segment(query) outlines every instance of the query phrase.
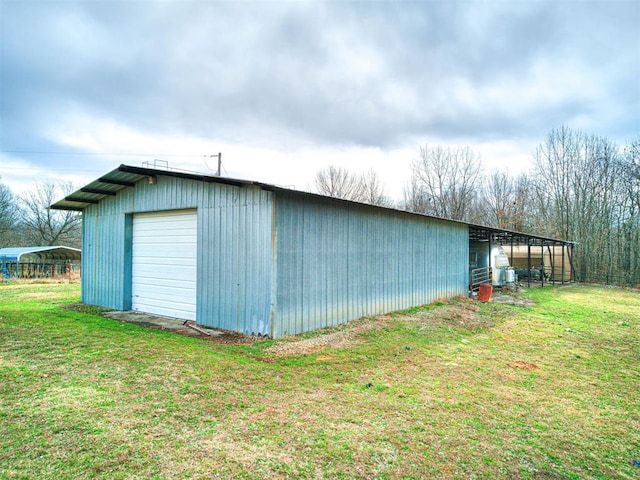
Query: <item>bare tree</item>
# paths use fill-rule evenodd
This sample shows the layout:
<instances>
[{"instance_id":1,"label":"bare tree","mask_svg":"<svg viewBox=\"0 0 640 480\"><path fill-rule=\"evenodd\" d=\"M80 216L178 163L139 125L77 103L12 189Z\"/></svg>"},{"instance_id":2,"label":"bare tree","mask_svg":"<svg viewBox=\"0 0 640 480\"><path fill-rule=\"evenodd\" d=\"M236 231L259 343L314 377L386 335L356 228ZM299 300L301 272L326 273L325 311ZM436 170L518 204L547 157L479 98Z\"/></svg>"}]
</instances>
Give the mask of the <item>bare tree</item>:
<instances>
[{"instance_id":1,"label":"bare tree","mask_svg":"<svg viewBox=\"0 0 640 480\"><path fill-rule=\"evenodd\" d=\"M388 207L392 205L392 201L385 195L385 189L379 176L372 168L369 171L362 174L360 178L361 186L361 195L359 200L369 204Z\"/></svg>"},{"instance_id":2,"label":"bare tree","mask_svg":"<svg viewBox=\"0 0 640 480\"><path fill-rule=\"evenodd\" d=\"M511 222L510 220L512 211L515 204L515 194L513 181L506 172L495 170L488 176L482 192L482 203L485 207L484 224L504 228L508 228Z\"/></svg>"},{"instance_id":3,"label":"bare tree","mask_svg":"<svg viewBox=\"0 0 640 480\"><path fill-rule=\"evenodd\" d=\"M412 175L408 183L404 188L403 193L403 197L402 208L408 211L418 213L422 213L426 214L430 212L429 198L425 190L415 175Z\"/></svg>"},{"instance_id":4,"label":"bare tree","mask_svg":"<svg viewBox=\"0 0 640 480\"><path fill-rule=\"evenodd\" d=\"M72 192L74 188L70 182L62 182L58 183L46 182L36 184L36 189L25 194L21 199L24 215L23 221L27 240L32 244L39 245L58 245L62 244L72 246L79 247L81 243L81 221L78 212L50 210L48 207L61 197Z\"/></svg>"},{"instance_id":5,"label":"bare tree","mask_svg":"<svg viewBox=\"0 0 640 480\"><path fill-rule=\"evenodd\" d=\"M344 168L332 165L317 172L314 181L316 190L320 193L328 196L381 206L391 206L392 202L385 194L385 188L378 174L372 169L362 174L353 173Z\"/></svg>"},{"instance_id":6,"label":"bare tree","mask_svg":"<svg viewBox=\"0 0 640 480\"><path fill-rule=\"evenodd\" d=\"M618 232L618 239L620 252L619 259L619 269L627 275L628 279L626 283L631 285L640 283L640 138L638 138L625 147L621 160L620 169L625 193L622 214Z\"/></svg>"},{"instance_id":7,"label":"bare tree","mask_svg":"<svg viewBox=\"0 0 640 480\"><path fill-rule=\"evenodd\" d=\"M363 187L361 179L356 175L341 167L332 166L319 170L316 174L314 182L317 191L322 194L332 197L357 201L361 201L363 194Z\"/></svg>"},{"instance_id":8,"label":"bare tree","mask_svg":"<svg viewBox=\"0 0 640 480\"><path fill-rule=\"evenodd\" d=\"M620 211L621 200L620 175L617 158L617 147L608 139L573 131L564 126L550 132L545 142L539 146L535 153L534 160L536 169L534 178L535 202L538 209L538 225L546 229L541 233L581 242L575 261L582 280L613 274L616 253L613 238Z\"/></svg>"},{"instance_id":9,"label":"bare tree","mask_svg":"<svg viewBox=\"0 0 640 480\"><path fill-rule=\"evenodd\" d=\"M16 200L10 189L5 185L0 182L0 247L7 246L17 246L17 232L16 232L18 221L18 205Z\"/></svg>"},{"instance_id":10,"label":"bare tree","mask_svg":"<svg viewBox=\"0 0 640 480\"><path fill-rule=\"evenodd\" d=\"M527 174L520 174L513 180L514 198L514 206L510 215L510 219L512 227L511 229L515 231L522 232L531 231L536 213L532 200L533 194L531 177Z\"/></svg>"},{"instance_id":11,"label":"bare tree","mask_svg":"<svg viewBox=\"0 0 640 480\"><path fill-rule=\"evenodd\" d=\"M488 176L482 189L481 199L482 223L491 226L517 231L526 231L529 227L529 218L534 211L529 200L531 193L530 181L526 173L514 178L504 171L494 171Z\"/></svg>"},{"instance_id":12,"label":"bare tree","mask_svg":"<svg viewBox=\"0 0 640 480\"><path fill-rule=\"evenodd\" d=\"M437 216L457 220L471 220L471 215L482 181L479 157L468 147L445 147L439 146L431 147L427 145L420 150L420 158L414 162L412 169L413 181L421 194L426 196L427 213Z\"/></svg>"},{"instance_id":13,"label":"bare tree","mask_svg":"<svg viewBox=\"0 0 640 480\"><path fill-rule=\"evenodd\" d=\"M636 212L640 212L640 137L630 143L624 150L624 154L622 158L621 166L623 175L622 179L629 198L635 208Z\"/></svg>"},{"instance_id":14,"label":"bare tree","mask_svg":"<svg viewBox=\"0 0 640 480\"><path fill-rule=\"evenodd\" d=\"M536 193L536 202L539 209L540 215L547 227L544 233L566 239L572 238L570 228L571 199L573 195L572 175L573 167L578 161L578 148L574 139L574 134L564 125L561 129L552 130L547 137L544 144L539 145L534 155L534 163L536 170L534 178L534 186Z\"/></svg>"}]
</instances>

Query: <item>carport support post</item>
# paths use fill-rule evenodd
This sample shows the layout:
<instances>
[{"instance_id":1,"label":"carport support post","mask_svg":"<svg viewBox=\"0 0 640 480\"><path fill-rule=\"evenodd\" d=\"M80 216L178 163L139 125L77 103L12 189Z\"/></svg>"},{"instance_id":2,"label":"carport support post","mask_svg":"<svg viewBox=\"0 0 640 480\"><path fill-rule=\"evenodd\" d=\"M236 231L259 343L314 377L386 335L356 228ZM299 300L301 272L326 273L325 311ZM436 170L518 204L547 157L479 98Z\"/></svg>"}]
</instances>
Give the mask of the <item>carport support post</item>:
<instances>
[{"instance_id":1,"label":"carport support post","mask_svg":"<svg viewBox=\"0 0 640 480\"><path fill-rule=\"evenodd\" d=\"M532 286L531 285L531 241L529 238L527 242L528 254L527 258L528 262L528 277L527 275L528 283L528 287Z\"/></svg>"},{"instance_id":2,"label":"carport support post","mask_svg":"<svg viewBox=\"0 0 640 480\"><path fill-rule=\"evenodd\" d=\"M565 246L566 245L562 244L562 267L561 282L564 286L565 278Z\"/></svg>"},{"instance_id":3,"label":"carport support post","mask_svg":"<svg viewBox=\"0 0 640 480\"><path fill-rule=\"evenodd\" d=\"M510 263L512 267L514 262L513 259L513 251L514 243L513 236L511 236L510 243Z\"/></svg>"},{"instance_id":4,"label":"carport support post","mask_svg":"<svg viewBox=\"0 0 640 480\"><path fill-rule=\"evenodd\" d=\"M539 268L540 268L541 287L544 287L544 242L542 242L541 247L541 263Z\"/></svg>"},{"instance_id":5,"label":"carport support post","mask_svg":"<svg viewBox=\"0 0 640 480\"><path fill-rule=\"evenodd\" d=\"M555 287L555 251L556 245L554 241L552 245L553 249L551 251L549 246L548 249L550 250L550 254L551 272L552 283Z\"/></svg>"}]
</instances>

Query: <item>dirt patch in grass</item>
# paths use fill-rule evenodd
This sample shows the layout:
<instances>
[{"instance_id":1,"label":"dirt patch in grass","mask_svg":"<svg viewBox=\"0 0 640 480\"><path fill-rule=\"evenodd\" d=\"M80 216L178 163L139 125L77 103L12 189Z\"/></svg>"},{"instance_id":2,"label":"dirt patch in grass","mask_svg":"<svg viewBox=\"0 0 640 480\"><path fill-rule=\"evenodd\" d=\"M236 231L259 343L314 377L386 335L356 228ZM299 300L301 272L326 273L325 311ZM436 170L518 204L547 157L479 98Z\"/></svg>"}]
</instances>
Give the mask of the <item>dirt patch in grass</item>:
<instances>
[{"instance_id":1,"label":"dirt patch in grass","mask_svg":"<svg viewBox=\"0 0 640 480\"><path fill-rule=\"evenodd\" d=\"M211 336L201 335L201 334L196 337L203 340L221 344L234 345L251 345L257 342L264 341L266 337L260 337L229 331L223 331L219 335Z\"/></svg>"},{"instance_id":2,"label":"dirt patch in grass","mask_svg":"<svg viewBox=\"0 0 640 480\"><path fill-rule=\"evenodd\" d=\"M72 303L74 304L60 305L60 308L73 311L80 313L94 315L101 315L106 312L112 311L112 309L90 305L82 303Z\"/></svg>"},{"instance_id":3,"label":"dirt patch in grass","mask_svg":"<svg viewBox=\"0 0 640 480\"><path fill-rule=\"evenodd\" d=\"M540 368L535 364L530 362L518 360L518 361L511 362L507 364L508 367L516 369L528 370L532 370Z\"/></svg>"},{"instance_id":4,"label":"dirt patch in grass","mask_svg":"<svg viewBox=\"0 0 640 480\"><path fill-rule=\"evenodd\" d=\"M330 346L334 348L345 348L351 346L354 342L354 333L347 331L341 331L328 334L320 335L316 337L299 340L295 340L282 343L267 348L267 351L276 356L299 355L304 355L317 352Z\"/></svg>"},{"instance_id":5,"label":"dirt patch in grass","mask_svg":"<svg viewBox=\"0 0 640 480\"><path fill-rule=\"evenodd\" d=\"M494 317L482 314L480 307L475 301L461 298L450 304L431 309L424 310L412 315L400 317L405 320L418 323L425 328L435 325L445 325L463 329L474 332L480 331L494 324Z\"/></svg>"},{"instance_id":6,"label":"dirt patch in grass","mask_svg":"<svg viewBox=\"0 0 640 480\"><path fill-rule=\"evenodd\" d=\"M492 302L497 303L513 305L525 307L531 307L535 305L535 303L533 300L525 298L520 298L512 295L504 294L494 295L491 299Z\"/></svg>"},{"instance_id":7,"label":"dirt patch in grass","mask_svg":"<svg viewBox=\"0 0 640 480\"><path fill-rule=\"evenodd\" d=\"M296 340L296 336L285 337L285 342L274 345L265 350L275 356L302 355L306 355L317 352L329 347L336 349L341 349L350 348L358 344L362 340L358 337L363 333L379 328L386 323L392 320L391 316L385 315L378 316L348 323L341 326L339 331L332 332L323 334L309 338L299 339Z\"/></svg>"},{"instance_id":8,"label":"dirt patch in grass","mask_svg":"<svg viewBox=\"0 0 640 480\"><path fill-rule=\"evenodd\" d=\"M435 325L446 325L463 329L473 332L478 332L495 325L495 318L500 312L496 310L489 313L483 313L481 308L476 301L463 297L450 301L441 301L445 305L440 305L434 308L430 306L420 307L421 309L406 315L381 315L349 322L338 327L339 331L333 331L308 338L299 339L295 336L285 337L283 342L272 346L265 350L275 356L306 355L318 352L328 348L340 349L351 348L362 341L361 334L379 328L392 321L406 321L419 324L421 328L428 328ZM518 305L520 301L512 297L513 303ZM522 300L522 305L527 301Z\"/></svg>"}]
</instances>

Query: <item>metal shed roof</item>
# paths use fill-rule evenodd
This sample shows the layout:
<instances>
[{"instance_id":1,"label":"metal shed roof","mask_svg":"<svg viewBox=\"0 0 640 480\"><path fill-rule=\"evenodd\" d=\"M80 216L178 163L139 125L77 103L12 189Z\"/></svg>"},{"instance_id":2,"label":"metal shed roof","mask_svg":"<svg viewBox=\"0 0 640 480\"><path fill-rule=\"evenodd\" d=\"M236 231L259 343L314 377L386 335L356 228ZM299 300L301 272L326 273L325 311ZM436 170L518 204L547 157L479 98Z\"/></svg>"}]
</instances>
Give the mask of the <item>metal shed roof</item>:
<instances>
[{"instance_id":1,"label":"metal shed roof","mask_svg":"<svg viewBox=\"0 0 640 480\"><path fill-rule=\"evenodd\" d=\"M172 170L164 170L122 165L70 195L50 206L51 209L81 211L93 204L97 204L105 198L116 195L120 191L126 188L134 187L136 183L144 179L151 180L160 175L165 176L189 179L211 183L219 183L236 186L251 185L263 185L256 182L232 179L224 177L211 176Z\"/></svg>"},{"instance_id":2,"label":"metal shed roof","mask_svg":"<svg viewBox=\"0 0 640 480\"><path fill-rule=\"evenodd\" d=\"M546 246L559 245L577 245L577 242L563 240L542 236L525 233L506 230L498 228L472 224L469 224L469 236L470 240L483 242L483 241L505 245L511 244L516 245Z\"/></svg>"},{"instance_id":3,"label":"metal shed roof","mask_svg":"<svg viewBox=\"0 0 640 480\"><path fill-rule=\"evenodd\" d=\"M308 196L328 198L324 195L285 188L259 182L187 172L125 165L122 165L70 195L50 206L52 209L80 211L109 197L124 189L134 187L140 180L154 181L157 176L165 176L188 179L210 183L218 183L240 187L253 185L269 191L286 191ZM497 242L505 244L542 245L575 245L575 242L474 224L412 212L401 211L404 213L444 220L469 226L469 240ZM393 208L362 204L374 208L379 208L400 211ZM333 198L337 202L358 203L343 199Z\"/></svg>"},{"instance_id":4,"label":"metal shed roof","mask_svg":"<svg viewBox=\"0 0 640 480\"><path fill-rule=\"evenodd\" d=\"M44 260L81 260L81 250L76 248L63 246L35 246L33 247L14 247L0 248L0 259L7 261L11 261L20 262L23 256L34 256L39 259Z\"/></svg>"}]
</instances>

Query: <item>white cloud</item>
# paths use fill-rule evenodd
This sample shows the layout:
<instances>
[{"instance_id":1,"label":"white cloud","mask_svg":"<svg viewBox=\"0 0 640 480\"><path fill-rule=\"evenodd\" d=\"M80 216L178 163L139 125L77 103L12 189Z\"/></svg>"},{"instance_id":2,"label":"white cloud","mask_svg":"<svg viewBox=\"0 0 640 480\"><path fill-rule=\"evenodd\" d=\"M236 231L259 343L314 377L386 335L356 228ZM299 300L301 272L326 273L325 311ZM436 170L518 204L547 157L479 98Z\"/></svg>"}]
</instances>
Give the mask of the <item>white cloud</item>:
<instances>
[{"instance_id":1,"label":"white cloud","mask_svg":"<svg viewBox=\"0 0 640 480\"><path fill-rule=\"evenodd\" d=\"M150 134L141 132L115 122L85 115L74 115L61 121L58 128L49 130L49 138L57 144L81 150L102 161L94 161L94 165L103 165L105 170L116 167L118 163L138 165L158 159L168 161L169 167L212 174L217 166L217 160L210 157L221 151L223 162L223 174L232 177L258 181L301 189L312 188L314 174L320 169L332 164L343 166L355 172L364 172L370 169L377 171L385 181L389 194L399 198L409 174L409 165L417 148L385 150L375 147L326 147L310 145L296 145L291 148L260 148L233 143L223 143L192 136ZM96 176L84 175L85 183L93 180Z\"/></svg>"},{"instance_id":2,"label":"white cloud","mask_svg":"<svg viewBox=\"0 0 640 480\"><path fill-rule=\"evenodd\" d=\"M468 145L481 153L486 165L523 169L536 145L552 129L562 124L627 141L640 126L640 93L637 88L640 66L638 53L640 4L634 1L537 3L435 2L201 2L197 1L75 2L9 2L4 5L0 35L2 87L0 106L3 123L0 145L4 151L65 151L70 155L11 154L39 178L48 173L106 171L122 163L138 163L164 155L175 167L204 170L204 157L221 151L229 175L304 188L318 169L334 163L356 171L377 170L397 199L421 144ZM12 178L2 170L3 181Z\"/></svg>"},{"instance_id":3,"label":"white cloud","mask_svg":"<svg viewBox=\"0 0 640 480\"><path fill-rule=\"evenodd\" d=\"M46 158L46 162L33 162L16 156L0 153L0 182L8 186L15 195L21 195L36 188L38 183L47 182L70 182L79 187L105 172L100 166L87 165L79 161L79 166L70 167L65 164L61 165L56 155L40 155Z\"/></svg>"}]
</instances>

